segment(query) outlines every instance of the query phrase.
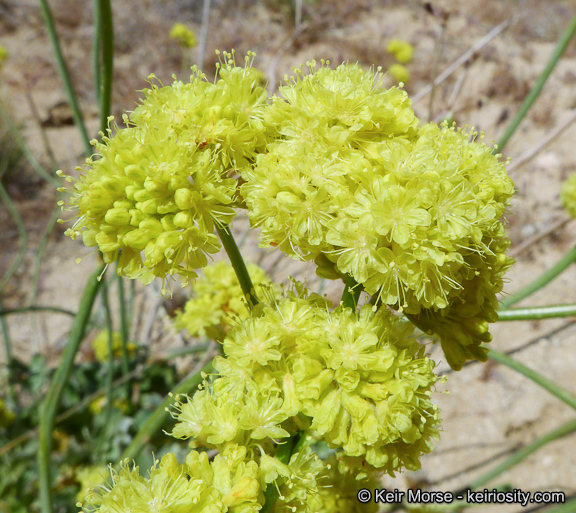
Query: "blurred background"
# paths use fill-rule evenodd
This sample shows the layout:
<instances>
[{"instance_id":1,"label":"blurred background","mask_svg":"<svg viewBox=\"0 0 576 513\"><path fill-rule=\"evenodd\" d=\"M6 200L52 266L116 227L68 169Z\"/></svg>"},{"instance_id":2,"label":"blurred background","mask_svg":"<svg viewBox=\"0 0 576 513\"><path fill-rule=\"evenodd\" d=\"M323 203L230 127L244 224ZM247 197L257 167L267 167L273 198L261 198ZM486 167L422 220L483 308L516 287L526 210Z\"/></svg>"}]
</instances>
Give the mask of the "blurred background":
<instances>
[{"instance_id":1,"label":"blurred background","mask_svg":"<svg viewBox=\"0 0 576 513\"><path fill-rule=\"evenodd\" d=\"M389 87L403 80L419 119L439 121L446 119L481 130L487 142L498 140L548 61L556 43L576 11L576 0L401 1L369 0L126 0L113 3L115 52L112 111L118 121L137 104L151 72L166 84L189 77L188 66L198 64L211 80L215 71L215 50L235 50L238 64L249 49L257 54L254 63L271 93L277 92L284 76L309 59L329 59L334 65L348 61L390 70L385 79ZM9 337L12 353L20 364L13 375L22 410L29 408L29 419L17 430L24 434L34 429L34 411L63 348L87 278L96 265L96 257L80 243L62 235L69 224L57 225L56 188L50 179L58 168L70 175L83 161L83 146L66 99L37 2L30 0L0 0L0 43L8 52L0 70L0 177L8 197L0 205L0 265L1 307L5 312L37 305L66 310L2 314L2 337ZM449 373L447 364L440 362L439 371L450 375L435 398L443 410L444 430L438 450L425 458L421 472L404 474L387 485L400 488L415 486L451 491L486 471L488 466L571 418L569 409L524 378L492 362L471 365L459 373ZM518 192L507 220L516 262L505 291L513 293L562 257L574 244L576 229L559 202L560 184L576 170L574 113L576 108L576 43L572 41L531 111L505 149ZM513 354L572 392L576 392L576 331L574 318L495 325L493 347ZM96 137L99 123L92 68L93 25L92 3L86 0L52 0L50 4L64 53L90 136ZM132 316L130 339L146 353L138 362L163 361L172 350L192 343L173 328L171 318L189 294L175 286L171 298L161 298L158 284L146 289L137 284L127 284ZM524 491L557 489L576 494L576 479L568 453L576 454L575 435L553 443L498 479ZM0 423L0 511L19 511L11 497L32 474L16 474L17 461L34 456L35 447L24 442L8 447L16 431L3 437ZM276 280L286 281L286 272L299 279L306 278L313 290L321 286L310 265L294 262L285 265L279 253L256 249L245 218L240 215L233 226L250 260L262 264ZM61 459L71 470L62 478L72 497L80 484L73 471L85 460L65 453L83 454L90 436L62 427ZM574 267L522 305L576 303L576 272ZM141 394L156 392L142 415L152 410L195 360L170 360L155 383L151 378ZM98 361L93 343L105 322L101 304L77 360L88 369ZM170 35L175 23L182 23L195 33L196 46L187 46ZM130 441L132 425L118 432L118 447L101 452L113 461ZM413 57L404 60L388 48L395 38L413 46ZM84 377L96 391L104 378L96 367ZM338 302L342 284L326 284L323 291ZM88 389L80 382L66 404L73 406ZM520 506L498 506L475 511L519 511ZM6 344L1 344L0 364L6 364ZM9 389L2 374L1 397ZM430 346L433 357L441 354L436 346Z\"/></svg>"}]
</instances>

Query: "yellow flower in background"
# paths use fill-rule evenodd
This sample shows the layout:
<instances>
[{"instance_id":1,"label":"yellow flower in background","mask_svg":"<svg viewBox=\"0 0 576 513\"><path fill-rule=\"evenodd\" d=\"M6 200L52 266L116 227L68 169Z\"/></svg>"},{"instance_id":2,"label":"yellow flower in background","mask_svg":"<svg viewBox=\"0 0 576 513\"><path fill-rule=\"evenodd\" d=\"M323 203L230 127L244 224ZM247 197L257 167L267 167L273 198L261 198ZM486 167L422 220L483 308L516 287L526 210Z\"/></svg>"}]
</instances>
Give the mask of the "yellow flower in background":
<instances>
[{"instance_id":1,"label":"yellow flower in background","mask_svg":"<svg viewBox=\"0 0 576 513\"><path fill-rule=\"evenodd\" d=\"M8 52L4 46L0 45L0 71L1 71L4 61L7 60L9 55Z\"/></svg>"},{"instance_id":2,"label":"yellow flower in background","mask_svg":"<svg viewBox=\"0 0 576 513\"><path fill-rule=\"evenodd\" d=\"M76 500L80 503L84 503L87 497L91 492L93 488L96 488L105 483L110 474L108 467L104 465L89 465L91 466L80 467L75 473L75 477L80 485L80 490L76 496Z\"/></svg>"},{"instance_id":3,"label":"yellow flower in background","mask_svg":"<svg viewBox=\"0 0 576 513\"><path fill-rule=\"evenodd\" d=\"M390 75L394 78L397 83L405 83L409 82L411 77L410 73L404 65L395 63L389 67L388 71Z\"/></svg>"},{"instance_id":4,"label":"yellow flower in background","mask_svg":"<svg viewBox=\"0 0 576 513\"><path fill-rule=\"evenodd\" d=\"M101 330L92 343L92 347L96 360L103 363L107 361L109 353L108 330ZM113 358L120 358L122 354L122 335L118 332L113 332L112 337ZM132 342L127 342L127 351L129 356L133 356L136 352L138 346Z\"/></svg>"},{"instance_id":5,"label":"yellow flower in background","mask_svg":"<svg viewBox=\"0 0 576 513\"><path fill-rule=\"evenodd\" d=\"M177 40L178 44L183 47L192 48L196 46L197 42L196 37L193 31L185 25L181 23L175 23L172 27L170 33L170 38Z\"/></svg>"},{"instance_id":6,"label":"yellow flower in background","mask_svg":"<svg viewBox=\"0 0 576 513\"><path fill-rule=\"evenodd\" d=\"M414 51L414 47L409 43L396 38L393 38L389 43L387 47L387 51L393 55L399 63L406 64L412 60Z\"/></svg>"},{"instance_id":7,"label":"yellow flower in background","mask_svg":"<svg viewBox=\"0 0 576 513\"><path fill-rule=\"evenodd\" d=\"M576 218L576 174L573 174L569 179L565 181L562 187L561 198L562 204L567 210L571 216Z\"/></svg>"},{"instance_id":8,"label":"yellow flower in background","mask_svg":"<svg viewBox=\"0 0 576 513\"><path fill-rule=\"evenodd\" d=\"M15 413L9 409L7 407L4 400L0 398L0 428L9 427L14 421L16 417Z\"/></svg>"}]
</instances>

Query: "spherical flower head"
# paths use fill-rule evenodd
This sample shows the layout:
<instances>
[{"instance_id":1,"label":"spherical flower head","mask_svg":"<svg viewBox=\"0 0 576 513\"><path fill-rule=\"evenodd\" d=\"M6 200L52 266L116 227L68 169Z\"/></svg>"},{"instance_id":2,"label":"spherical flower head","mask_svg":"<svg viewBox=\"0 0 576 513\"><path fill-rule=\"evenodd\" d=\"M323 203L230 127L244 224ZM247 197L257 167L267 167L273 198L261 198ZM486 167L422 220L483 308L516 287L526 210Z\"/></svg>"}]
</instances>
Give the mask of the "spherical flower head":
<instances>
[{"instance_id":1,"label":"spherical flower head","mask_svg":"<svg viewBox=\"0 0 576 513\"><path fill-rule=\"evenodd\" d=\"M571 216L576 218L576 174L573 174L569 179L565 181L562 187L561 200L563 205Z\"/></svg>"},{"instance_id":2,"label":"spherical flower head","mask_svg":"<svg viewBox=\"0 0 576 513\"><path fill-rule=\"evenodd\" d=\"M393 63L388 69L389 74L393 77L396 83L400 83L405 84L409 82L411 77L409 72L407 68L403 65L398 63Z\"/></svg>"},{"instance_id":3,"label":"spherical flower head","mask_svg":"<svg viewBox=\"0 0 576 513\"><path fill-rule=\"evenodd\" d=\"M414 47L409 43L396 38L394 38L388 43L387 48L387 52L391 53L395 57L397 61L403 64L409 63L413 59Z\"/></svg>"},{"instance_id":4,"label":"spherical flower head","mask_svg":"<svg viewBox=\"0 0 576 513\"><path fill-rule=\"evenodd\" d=\"M424 353L424 349L410 335L412 327L382 308L377 314L367 305L357 314L348 309L339 308L331 313L325 300L315 296L307 297L305 291L298 291L272 304L264 305L258 315L247 319L231 329L224 340L224 358L216 358L214 366L218 374L188 401L176 403L174 415L177 423L172 434L179 438L192 438L191 446L213 447L226 443L242 444L254 453L261 447L272 456L275 444L303 429L310 429L320 439L362 465L392 474L401 468L418 469L421 454L432 451L432 441L438 436L439 412L430 400L431 391L437 379L433 372L435 364Z\"/></svg>"},{"instance_id":5,"label":"spherical flower head","mask_svg":"<svg viewBox=\"0 0 576 513\"><path fill-rule=\"evenodd\" d=\"M230 325L231 318L244 320L250 316L245 297L233 268L228 262L220 261L205 268L202 277L195 281L192 287L194 297L187 302L183 312L178 312L175 322L177 329L186 329L191 336L201 336L207 334L217 340L222 340ZM254 264L248 264L247 268L257 294L264 286L267 294L280 298L280 289L267 276L262 268Z\"/></svg>"},{"instance_id":6,"label":"spherical flower head","mask_svg":"<svg viewBox=\"0 0 576 513\"><path fill-rule=\"evenodd\" d=\"M296 79L280 88L282 98L275 98L271 107L267 110L265 120L273 141L268 144L267 153L258 156L254 169L246 169L242 175L246 182L241 189L253 225L262 228L262 246L279 246L281 250L294 257L312 259L329 250L330 246L326 241L327 227L341 209L347 209L359 184L366 179L372 168L370 159L378 142L397 138L408 141L416 137L418 123L405 92L396 88L384 89L381 85L382 76L380 71L365 71L359 65L344 64L335 69L329 68L326 62L317 71L313 61L310 65L311 74L305 75L301 69L296 69Z\"/></svg>"},{"instance_id":7,"label":"spherical flower head","mask_svg":"<svg viewBox=\"0 0 576 513\"><path fill-rule=\"evenodd\" d=\"M196 37L193 31L185 25L181 23L175 23L172 27L170 31L170 38L177 40L178 44L183 47L188 48L192 48L196 46L197 42Z\"/></svg>"},{"instance_id":8,"label":"spherical flower head","mask_svg":"<svg viewBox=\"0 0 576 513\"><path fill-rule=\"evenodd\" d=\"M67 233L74 238L81 233L86 246L99 248L106 263L118 262L118 274L149 283L157 276L165 283L168 276L179 275L186 282L196 277L195 270L207 266L207 256L219 251L221 246L214 232L215 225L223 226L230 223L235 214L237 180L231 176L244 166L249 166L265 143L262 113L266 103L266 91L257 85L256 73L251 65L252 54L248 56L244 67L234 66L233 54L224 54L228 60L221 67L220 78L215 84L207 82L203 74L194 68L190 83L174 82L170 87L159 87L153 83L145 92L145 99L125 121L129 128L109 130L102 143L94 142L100 156L87 160L88 170L76 183L69 207L78 210L78 221Z\"/></svg>"},{"instance_id":9,"label":"spherical flower head","mask_svg":"<svg viewBox=\"0 0 576 513\"><path fill-rule=\"evenodd\" d=\"M91 346L97 361L104 363L108 360L109 352L109 334L108 330L101 330L92 342ZM120 358L122 355L122 336L120 332L113 332L112 337L112 350L114 358ZM132 342L128 342L126 348L129 356L133 356L137 350L138 346Z\"/></svg>"}]
</instances>

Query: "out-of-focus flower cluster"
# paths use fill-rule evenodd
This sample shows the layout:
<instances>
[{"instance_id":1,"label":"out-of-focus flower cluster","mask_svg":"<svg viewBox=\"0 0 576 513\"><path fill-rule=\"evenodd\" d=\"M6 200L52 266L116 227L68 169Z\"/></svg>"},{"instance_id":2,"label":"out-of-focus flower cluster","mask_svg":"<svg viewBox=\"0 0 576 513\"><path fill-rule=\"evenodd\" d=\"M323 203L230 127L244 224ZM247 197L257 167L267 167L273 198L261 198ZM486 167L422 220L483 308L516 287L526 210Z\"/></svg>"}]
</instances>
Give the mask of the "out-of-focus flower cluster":
<instances>
[{"instance_id":1,"label":"out-of-focus flower cluster","mask_svg":"<svg viewBox=\"0 0 576 513\"><path fill-rule=\"evenodd\" d=\"M184 329L193 337L206 335L215 340L222 340L230 326L230 321L238 319L243 320L249 318L249 311L245 297L233 268L230 264L224 261L206 266L201 277L193 283L193 298L187 301L183 312L178 313L175 320L175 326L179 329ZM257 295L257 297L264 287L267 295L271 293L273 297L280 297L280 288L269 279L262 268L254 264L248 264L247 268Z\"/></svg>"},{"instance_id":2,"label":"out-of-focus flower cluster","mask_svg":"<svg viewBox=\"0 0 576 513\"><path fill-rule=\"evenodd\" d=\"M388 73L394 78L397 83L406 83L410 81L410 73L405 65L411 61L413 56L414 50L413 46L409 43L400 39L394 38L387 44L387 52L391 53L397 61L389 66Z\"/></svg>"},{"instance_id":3,"label":"out-of-focus flower cluster","mask_svg":"<svg viewBox=\"0 0 576 513\"><path fill-rule=\"evenodd\" d=\"M469 358L487 358L480 344L490 340L487 323L496 320L496 294L502 290L502 278L512 261L504 255L508 244L501 219L515 190L503 164L476 135L445 125L428 124L419 128L406 93L396 88L386 90L378 86L381 75L347 63L333 70L323 64L319 70L311 63L311 74L301 72L281 89L265 116L273 138L266 154L257 156L256 167L244 170L245 183L241 188L253 224L261 228L263 245L277 246L292 257L317 260L320 274L327 276L350 275L384 303L404 311L441 337L449 364L457 370Z\"/></svg>"},{"instance_id":4,"label":"out-of-focus flower cluster","mask_svg":"<svg viewBox=\"0 0 576 513\"><path fill-rule=\"evenodd\" d=\"M569 179L565 181L562 187L561 200L563 205L571 216L576 218L576 172Z\"/></svg>"},{"instance_id":5,"label":"out-of-focus flower cluster","mask_svg":"<svg viewBox=\"0 0 576 513\"><path fill-rule=\"evenodd\" d=\"M250 65L250 55L244 67L235 66L233 55L226 53L216 83L207 82L204 75L194 67L190 83L175 82L165 88L151 83L151 88L144 90L145 100L124 120L129 128L109 130L102 143L94 142L100 156L86 160L90 169L77 180L68 208L78 209L78 220L68 233L73 238L81 234L85 245L99 248L106 263L118 262L117 273L148 284L157 276L163 280L177 273L186 281L197 276L194 269L205 267L208 255L218 252L221 244L214 232L215 225L225 226L233 219L237 181L230 175L248 166L255 160L256 153L264 151L265 143L262 119L267 96L266 91L258 85L259 75Z\"/></svg>"},{"instance_id":6,"label":"out-of-focus flower cluster","mask_svg":"<svg viewBox=\"0 0 576 513\"><path fill-rule=\"evenodd\" d=\"M108 330L101 330L94 339L91 344L96 360L103 363L107 361L110 353L110 347L109 334ZM122 336L120 332L113 332L111 339L113 358L120 358L122 355ZM128 355L133 356L139 347L133 342L127 342L126 349Z\"/></svg>"},{"instance_id":7,"label":"out-of-focus flower cluster","mask_svg":"<svg viewBox=\"0 0 576 513\"><path fill-rule=\"evenodd\" d=\"M170 31L170 38L176 40L181 47L188 48L192 48L196 46L197 42L196 37L192 29L181 23L175 23L172 27Z\"/></svg>"}]
</instances>

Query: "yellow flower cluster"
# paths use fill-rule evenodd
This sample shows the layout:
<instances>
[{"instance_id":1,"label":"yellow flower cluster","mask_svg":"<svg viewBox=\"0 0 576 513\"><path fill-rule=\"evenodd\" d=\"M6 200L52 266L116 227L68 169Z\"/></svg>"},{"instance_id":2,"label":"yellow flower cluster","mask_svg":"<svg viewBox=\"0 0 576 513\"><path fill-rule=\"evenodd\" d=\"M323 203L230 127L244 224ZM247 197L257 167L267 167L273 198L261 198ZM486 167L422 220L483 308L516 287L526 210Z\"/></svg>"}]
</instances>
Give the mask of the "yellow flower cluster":
<instances>
[{"instance_id":1,"label":"yellow flower cluster","mask_svg":"<svg viewBox=\"0 0 576 513\"><path fill-rule=\"evenodd\" d=\"M242 190L253 226L262 228L262 245L277 246L291 257L316 260L320 272L329 277L350 275L384 303L407 313L441 337L449 364L457 370L469 358L486 359L486 350L479 345L490 340L487 323L496 320L496 294L502 290L502 277L512 261L504 255L508 245L501 219L515 190L503 164L475 134L429 123L419 128L406 93L396 88L386 90L378 86L379 75L365 71L356 65L340 65L335 71L324 65L316 71L313 64L309 75L298 72L297 78L279 90L283 98L275 98L264 118L273 136L266 154L258 155L255 167L245 169Z\"/></svg>"},{"instance_id":2,"label":"yellow flower cluster","mask_svg":"<svg viewBox=\"0 0 576 513\"><path fill-rule=\"evenodd\" d=\"M266 102L266 91L258 85L259 75L250 65L249 55L244 67L235 66L233 54L226 54L216 83L207 82L203 74L194 67L190 83L174 82L170 87L159 87L154 84L144 91L145 99L125 120L128 127L103 136L103 143L94 142L100 157L87 159L89 169L75 184L69 207L78 210L77 224L66 232L73 238L81 234L85 245L99 248L106 263L118 262L117 272L146 284L159 276L165 283L167 276L180 275L185 281L197 277L194 270L207 265L207 255L219 252L220 244L214 232L215 225L225 226L233 219L237 181L231 175L250 165L256 154L265 149L264 128L261 120Z\"/></svg>"},{"instance_id":3,"label":"yellow flower cluster","mask_svg":"<svg viewBox=\"0 0 576 513\"><path fill-rule=\"evenodd\" d=\"M172 27L170 31L170 38L178 41L179 45L183 47L190 48L195 47L197 43L196 37L193 31L185 25L181 23L175 23Z\"/></svg>"},{"instance_id":4,"label":"yellow flower cluster","mask_svg":"<svg viewBox=\"0 0 576 513\"><path fill-rule=\"evenodd\" d=\"M216 358L214 365L219 374L188 401L177 403L175 416L178 421L172 433L176 438L191 439L191 447L216 447L231 443L245 446L255 456L263 449L273 453L273 442L292 436L300 429L309 429L330 446L341 451L356 468L371 468L391 474L403 467L418 470L420 455L432 451L432 440L438 436L439 412L430 400L431 389L438 380L433 371L435 364L425 356L423 347L411 337L412 327L381 308L376 314L370 306L363 307L358 314L344 307L329 311L327 302L318 296L304 297L293 295L272 305L266 305L257 317L250 318L234 327L226 336L223 347L226 358Z\"/></svg>"},{"instance_id":5,"label":"yellow flower cluster","mask_svg":"<svg viewBox=\"0 0 576 513\"><path fill-rule=\"evenodd\" d=\"M94 339L91 344L96 360L103 363L107 361L109 354L109 334L108 330L101 330ZM120 358L122 354L122 337L120 332L113 332L112 337L112 350L114 358ZM130 356L134 355L136 353L138 346L133 342L128 342L126 346L127 351Z\"/></svg>"},{"instance_id":6,"label":"yellow flower cluster","mask_svg":"<svg viewBox=\"0 0 576 513\"><path fill-rule=\"evenodd\" d=\"M569 179L565 181L562 187L561 200L563 205L571 216L576 218L576 174L573 174Z\"/></svg>"},{"instance_id":7,"label":"yellow flower cluster","mask_svg":"<svg viewBox=\"0 0 576 513\"><path fill-rule=\"evenodd\" d=\"M222 340L229 328L231 320L236 319L243 320L249 318L249 312L244 295L232 266L226 262L222 261L204 268L203 276L194 282L193 287L194 297L187 301L183 312L178 313L175 320L175 326L179 329L186 329L191 336L201 336L207 334L213 339ZM248 264L247 269L258 296L263 286L266 290L266 294L271 294L275 297L280 297L280 288L270 280L262 268L254 264Z\"/></svg>"}]
</instances>

